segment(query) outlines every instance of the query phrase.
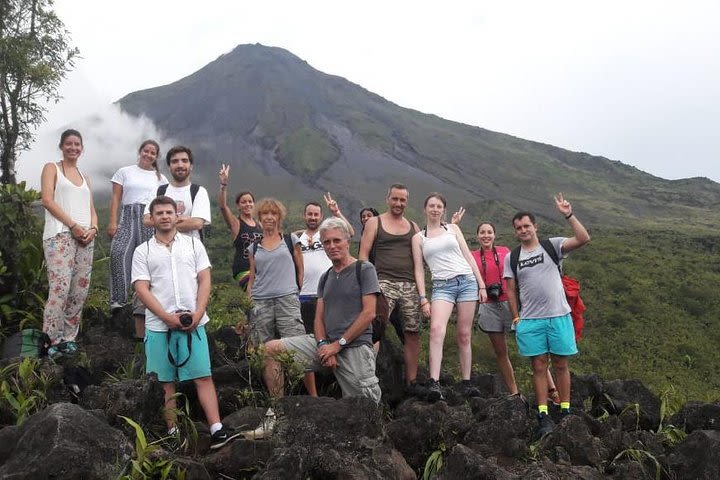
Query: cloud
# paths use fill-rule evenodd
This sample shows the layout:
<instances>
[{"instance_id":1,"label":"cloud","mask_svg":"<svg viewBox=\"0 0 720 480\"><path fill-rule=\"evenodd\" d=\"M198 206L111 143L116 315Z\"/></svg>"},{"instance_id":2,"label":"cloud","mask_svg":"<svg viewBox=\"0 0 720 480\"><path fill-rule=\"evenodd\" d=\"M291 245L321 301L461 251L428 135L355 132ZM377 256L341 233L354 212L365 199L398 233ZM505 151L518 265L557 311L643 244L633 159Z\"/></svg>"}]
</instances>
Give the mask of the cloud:
<instances>
[{"instance_id":1,"label":"cloud","mask_svg":"<svg viewBox=\"0 0 720 480\"><path fill-rule=\"evenodd\" d=\"M83 173L89 176L95 193L105 193L110 191L110 178L118 168L136 163L138 147L143 140L150 138L155 139L161 146L161 155L174 142L159 131L152 121L145 117L137 118L122 112L118 106L109 102L90 88L81 72L71 75L62 92L64 98L61 102L51 108L48 114L48 122L37 132L36 139L30 150L20 154L17 167L19 181L25 180L33 188L39 189L41 171L44 163L61 160L61 155L58 146L60 135L66 128L73 128L81 132L83 138L84 150L79 162L79 167ZM163 169L164 162L160 161L160 168Z\"/></svg>"}]
</instances>

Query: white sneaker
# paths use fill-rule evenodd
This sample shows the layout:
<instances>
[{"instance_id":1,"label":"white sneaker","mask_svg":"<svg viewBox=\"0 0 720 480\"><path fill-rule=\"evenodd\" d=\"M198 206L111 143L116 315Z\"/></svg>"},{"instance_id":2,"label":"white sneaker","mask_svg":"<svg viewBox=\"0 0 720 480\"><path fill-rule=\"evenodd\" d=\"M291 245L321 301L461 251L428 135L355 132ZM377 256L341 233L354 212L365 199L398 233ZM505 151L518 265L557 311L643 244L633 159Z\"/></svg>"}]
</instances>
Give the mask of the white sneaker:
<instances>
[{"instance_id":1,"label":"white sneaker","mask_svg":"<svg viewBox=\"0 0 720 480\"><path fill-rule=\"evenodd\" d=\"M248 440L256 440L268 438L272 435L276 421L276 415L272 409L273 408L268 408L264 419L260 425L254 430L250 430L242 432L243 437Z\"/></svg>"}]
</instances>

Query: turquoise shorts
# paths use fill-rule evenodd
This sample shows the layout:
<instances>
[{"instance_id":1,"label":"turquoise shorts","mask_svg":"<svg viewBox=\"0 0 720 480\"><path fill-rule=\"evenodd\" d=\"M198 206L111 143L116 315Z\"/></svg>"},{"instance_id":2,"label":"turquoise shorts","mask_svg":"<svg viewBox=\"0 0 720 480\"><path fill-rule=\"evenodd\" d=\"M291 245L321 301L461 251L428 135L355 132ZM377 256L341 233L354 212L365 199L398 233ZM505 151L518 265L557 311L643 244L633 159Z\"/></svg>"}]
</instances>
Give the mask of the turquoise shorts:
<instances>
[{"instance_id":1,"label":"turquoise shorts","mask_svg":"<svg viewBox=\"0 0 720 480\"><path fill-rule=\"evenodd\" d=\"M145 338L146 373L155 372L160 382L186 381L211 376L210 360L207 337L204 326L200 326L190 333L177 330L171 331L169 340L167 333L147 330ZM186 363L180 367L173 365L168 357L168 349L176 364L181 364L187 359ZM187 339L189 334L191 341L191 352L189 355Z\"/></svg>"},{"instance_id":2,"label":"turquoise shorts","mask_svg":"<svg viewBox=\"0 0 720 480\"><path fill-rule=\"evenodd\" d=\"M528 319L522 319L516 326L516 336L519 352L522 356L532 357L549 353L560 356L570 356L578 353L573 325L570 314L548 318Z\"/></svg>"}]
</instances>

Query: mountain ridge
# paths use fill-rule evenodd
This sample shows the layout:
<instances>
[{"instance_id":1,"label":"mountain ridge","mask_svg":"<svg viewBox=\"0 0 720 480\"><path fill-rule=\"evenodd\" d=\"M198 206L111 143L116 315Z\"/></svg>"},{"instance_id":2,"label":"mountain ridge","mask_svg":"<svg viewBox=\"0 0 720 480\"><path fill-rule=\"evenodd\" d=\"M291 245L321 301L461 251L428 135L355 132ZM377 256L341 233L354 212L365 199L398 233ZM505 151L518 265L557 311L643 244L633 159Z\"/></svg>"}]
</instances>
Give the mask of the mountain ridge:
<instances>
[{"instance_id":1,"label":"mountain ridge","mask_svg":"<svg viewBox=\"0 0 720 480\"><path fill-rule=\"evenodd\" d=\"M319 190L335 192L351 210L381 203L390 182L407 183L413 195L413 205L429 191L445 192L452 204L471 206L470 217L497 220L515 210L532 210L555 222L550 195L563 190L588 221L606 225L684 221L701 226L718 220L713 208L720 204L720 185L706 178L665 180L606 157L566 150L559 147L445 119L400 106L344 78L319 71L285 49L256 45L241 45L188 76L170 84L128 94L117 102L123 111L135 116L146 115L165 133L190 145L198 154L197 173L210 180L220 163L231 163L237 185L252 186L261 197L265 193L298 200L319 197Z\"/></svg>"}]
</instances>

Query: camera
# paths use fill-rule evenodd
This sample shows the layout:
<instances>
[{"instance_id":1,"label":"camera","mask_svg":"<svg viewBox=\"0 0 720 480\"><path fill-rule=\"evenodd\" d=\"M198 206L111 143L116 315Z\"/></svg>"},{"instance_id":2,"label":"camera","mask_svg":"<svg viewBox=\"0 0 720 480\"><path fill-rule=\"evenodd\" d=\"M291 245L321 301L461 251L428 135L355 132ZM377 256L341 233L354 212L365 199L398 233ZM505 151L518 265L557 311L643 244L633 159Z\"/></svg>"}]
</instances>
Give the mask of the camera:
<instances>
[{"instance_id":1,"label":"camera","mask_svg":"<svg viewBox=\"0 0 720 480\"><path fill-rule=\"evenodd\" d=\"M502 284L500 283L495 283L488 285L486 288L487 295L489 298L497 300L502 294L503 293Z\"/></svg>"},{"instance_id":2,"label":"camera","mask_svg":"<svg viewBox=\"0 0 720 480\"><path fill-rule=\"evenodd\" d=\"M176 311L178 312L175 312L180 314L179 318L180 322L183 327L187 327L191 325L193 321L192 316L189 311Z\"/></svg>"}]
</instances>

